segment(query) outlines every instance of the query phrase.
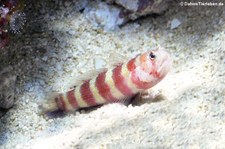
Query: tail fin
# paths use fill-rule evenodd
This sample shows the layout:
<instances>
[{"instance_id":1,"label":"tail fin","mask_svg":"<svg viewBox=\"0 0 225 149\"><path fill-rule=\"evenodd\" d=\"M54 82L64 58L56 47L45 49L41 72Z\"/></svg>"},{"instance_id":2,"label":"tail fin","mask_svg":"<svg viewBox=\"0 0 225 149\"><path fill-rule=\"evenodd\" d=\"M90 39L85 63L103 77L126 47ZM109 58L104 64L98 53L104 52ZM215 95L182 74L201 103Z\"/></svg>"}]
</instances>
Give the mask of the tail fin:
<instances>
[{"instance_id":1,"label":"tail fin","mask_svg":"<svg viewBox=\"0 0 225 149\"><path fill-rule=\"evenodd\" d=\"M64 111L60 109L59 109L55 99L56 97L55 95L55 98L52 98L46 102L46 103L39 106L39 108L41 111L41 115L43 115L49 118L53 118L60 117L64 116Z\"/></svg>"}]
</instances>

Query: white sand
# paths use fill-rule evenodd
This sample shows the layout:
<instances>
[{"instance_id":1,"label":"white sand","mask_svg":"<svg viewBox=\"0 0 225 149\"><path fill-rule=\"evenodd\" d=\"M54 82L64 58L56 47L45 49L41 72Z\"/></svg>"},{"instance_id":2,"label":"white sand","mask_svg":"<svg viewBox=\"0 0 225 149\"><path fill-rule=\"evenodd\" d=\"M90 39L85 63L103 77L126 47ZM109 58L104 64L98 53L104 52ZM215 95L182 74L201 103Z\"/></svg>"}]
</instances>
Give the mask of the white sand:
<instances>
[{"instance_id":1,"label":"white sand","mask_svg":"<svg viewBox=\"0 0 225 149\"><path fill-rule=\"evenodd\" d=\"M21 149L32 148L42 149L95 148L194 148L225 148L225 31L225 7L186 7L174 6L165 14L156 18L148 17L126 25L118 31L106 33L99 29L94 29L81 13L76 13L72 7L60 5L56 11L50 3L39 2L35 7L31 16L36 16L36 20L28 20L26 32L13 38L9 47L4 50L17 56L2 56L1 58L7 62L8 58L15 67L20 79L17 86L17 101L13 109L0 119L0 148L5 149L17 148ZM174 59L173 68L168 76L160 83L152 89L153 93L160 92L166 100L152 103L148 101L141 102L136 105L109 104L91 111L84 111L71 113L62 118L46 120L39 113L38 105L44 102L53 91L64 92L72 80L81 73L94 68L96 57L108 65L110 53L115 52L130 57L158 45L165 47ZM171 30L170 23L174 18L178 19L182 23L175 29ZM31 7L28 4L27 9Z\"/></svg>"}]
</instances>

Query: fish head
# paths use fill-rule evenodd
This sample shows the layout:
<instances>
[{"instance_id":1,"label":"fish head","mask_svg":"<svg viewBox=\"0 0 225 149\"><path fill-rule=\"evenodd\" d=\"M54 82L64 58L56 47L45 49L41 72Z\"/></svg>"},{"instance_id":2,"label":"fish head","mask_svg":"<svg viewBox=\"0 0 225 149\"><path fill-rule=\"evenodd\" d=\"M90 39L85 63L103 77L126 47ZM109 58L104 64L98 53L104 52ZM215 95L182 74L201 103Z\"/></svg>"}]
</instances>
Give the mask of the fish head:
<instances>
[{"instance_id":1,"label":"fish head","mask_svg":"<svg viewBox=\"0 0 225 149\"><path fill-rule=\"evenodd\" d=\"M159 48L157 49L148 51L141 55L140 56L140 67L143 72L144 70L145 78L146 82L151 82L154 80L160 80L164 78L169 71L172 65L172 60L168 52L167 52L161 48Z\"/></svg>"}]
</instances>

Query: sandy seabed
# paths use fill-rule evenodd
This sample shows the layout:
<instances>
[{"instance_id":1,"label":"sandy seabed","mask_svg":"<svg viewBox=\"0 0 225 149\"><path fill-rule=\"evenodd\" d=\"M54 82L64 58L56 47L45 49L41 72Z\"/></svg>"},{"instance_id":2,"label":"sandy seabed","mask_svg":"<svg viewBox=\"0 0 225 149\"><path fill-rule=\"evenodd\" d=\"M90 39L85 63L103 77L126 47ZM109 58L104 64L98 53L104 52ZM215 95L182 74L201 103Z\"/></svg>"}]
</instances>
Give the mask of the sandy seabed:
<instances>
[{"instance_id":1,"label":"sandy seabed","mask_svg":"<svg viewBox=\"0 0 225 149\"><path fill-rule=\"evenodd\" d=\"M149 149L174 148L183 148L220 149L225 148L225 25L225 6L200 7L182 7L177 4L172 5L165 14L155 17L146 17L127 24L118 30L110 32L106 32L92 26L85 18L84 14L77 11L73 5L74 1L68 1L62 3L55 1L46 2L31 2L26 6L27 24L22 33L11 37L10 45L4 49L0 56L1 62L13 66L18 76L16 101L15 106L0 118L0 148L5 149L15 148L20 149L41 149L95 148L145 148ZM86 71L100 67L108 67L110 62L110 54L117 53L129 57L158 46L164 47L171 55L174 61L173 68L165 79L152 89L152 93L160 93L165 100L155 102L143 101L136 104L127 106L117 103L105 105L90 111L83 110L71 113L62 118L46 119L41 115L38 106L45 101L52 92L64 92L75 78ZM170 29L170 23L173 19L177 19L182 23L175 29Z\"/></svg>"}]
</instances>

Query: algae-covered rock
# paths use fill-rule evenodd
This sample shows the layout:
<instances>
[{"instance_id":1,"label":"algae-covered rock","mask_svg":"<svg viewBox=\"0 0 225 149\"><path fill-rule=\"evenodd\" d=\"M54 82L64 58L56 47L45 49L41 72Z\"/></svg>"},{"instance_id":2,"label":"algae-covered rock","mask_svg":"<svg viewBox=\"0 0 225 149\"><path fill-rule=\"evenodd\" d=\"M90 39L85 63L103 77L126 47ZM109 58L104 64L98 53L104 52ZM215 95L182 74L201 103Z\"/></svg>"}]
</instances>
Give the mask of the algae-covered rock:
<instances>
[{"instance_id":1,"label":"algae-covered rock","mask_svg":"<svg viewBox=\"0 0 225 149\"><path fill-rule=\"evenodd\" d=\"M107 0L103 1L95 1L89 2L89 3L86 7L84 12L86 17L94 26L103 28L103 29L107 31L110 30L114 30L120 26L124 24L130 20L134 20L140 17L145 16L151 14L160 14L166 10L168 8L170 0Z\"/></svg>"},{"instance_id":2,"label":"algae-covered rock","mask_svg":"<svg viewBox=\"0 0 225 149\"><path fill-rule=\"evenodd\" d=\"M126 17L130 19L130 20L134 20L138 18L139 17L144 16L150 14L160 14L165 11L168 7L169 3L170 0L107 0L108 2L113 3L123 8L121 12L121 15L123 12L123 16L120 17Z\"/></svg>"}]
</instances>

